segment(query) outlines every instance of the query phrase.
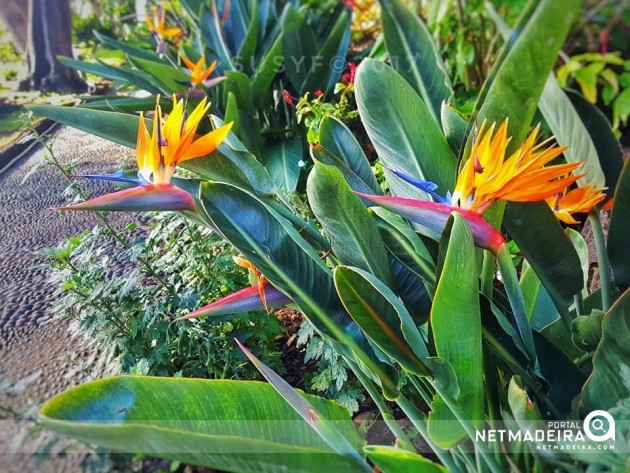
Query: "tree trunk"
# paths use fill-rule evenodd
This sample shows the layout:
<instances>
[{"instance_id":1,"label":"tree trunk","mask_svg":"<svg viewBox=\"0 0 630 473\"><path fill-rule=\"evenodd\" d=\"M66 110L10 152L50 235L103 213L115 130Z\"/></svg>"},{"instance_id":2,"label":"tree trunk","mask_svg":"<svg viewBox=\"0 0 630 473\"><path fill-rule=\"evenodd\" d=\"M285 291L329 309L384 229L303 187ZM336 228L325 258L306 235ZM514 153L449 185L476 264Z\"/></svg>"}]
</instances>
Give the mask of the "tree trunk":
<instances>
[{"instance_id":1,"label":"tree trunk","mask_svg":"<svg viewBox=\"0 0 630 473\"><path fill-rule=\"evenodd\" d=\"M27 32L28 20L27 11L23 4L20 3L20 0L2 0L0 3L0 18L6 27L11 37L11 42L18 52L25 54L27 42Z\"/></svg>"},{"instance_id":2,"label":"tree trunk","mask_svg":"<svg viewBox=\"0 0 630 473\"><path fill-rule=\"evenodd\" d=\"M38 89L44 92L54 92L65 93L84 92L88 87L74 70L69 69L59 63L56 58L59 55L72 57L72 46L70 4L70 0L28 0L28 13L29 19L27 57L27 61L29 68L29 78L21 83L21 89Z\"/></svg>"}]
</instances>

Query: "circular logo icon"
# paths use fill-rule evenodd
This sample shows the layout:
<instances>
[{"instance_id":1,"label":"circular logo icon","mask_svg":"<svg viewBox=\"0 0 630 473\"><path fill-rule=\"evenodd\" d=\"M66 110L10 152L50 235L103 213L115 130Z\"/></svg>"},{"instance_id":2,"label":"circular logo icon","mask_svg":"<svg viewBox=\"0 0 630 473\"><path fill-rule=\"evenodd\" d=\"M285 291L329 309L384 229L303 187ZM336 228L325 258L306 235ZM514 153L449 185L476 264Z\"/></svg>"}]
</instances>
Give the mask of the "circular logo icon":
<instances>
[{"instance_id":1,"label":"circular logo icon","mask_svg":"<svg viewBox=\"0 0 630 473\"><path fill-rule=\"evenodd\" d=\"M607 411L601 410L596 410L589 413L584 420L583 426L586 436L591 440L595 442L602 442L608 440L608 439L615 440L615 422L612 416Z\"/></svg>"}]
</instances>

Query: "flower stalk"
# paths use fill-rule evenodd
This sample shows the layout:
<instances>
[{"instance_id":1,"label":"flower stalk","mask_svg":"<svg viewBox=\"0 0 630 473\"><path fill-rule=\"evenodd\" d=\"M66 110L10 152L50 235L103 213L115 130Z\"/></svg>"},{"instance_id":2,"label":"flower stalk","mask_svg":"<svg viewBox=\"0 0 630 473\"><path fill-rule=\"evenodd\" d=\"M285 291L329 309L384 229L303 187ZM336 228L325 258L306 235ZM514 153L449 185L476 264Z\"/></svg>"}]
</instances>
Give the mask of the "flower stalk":
<instances>
[{"instance_id":1,"label":"flower stalk","mask_svg":"<svg viewBox=\"0 0 630 473\"><path fill-rule=\"evenodd\" d=\"M592 229L594 240L600 278L601 290L602 310L607 312L610 307L612 294L610 265L608 259L606 248L606 241L598 211L599 210L595 209L589 212L588 218Z\"/></svg>"}]
</instances>

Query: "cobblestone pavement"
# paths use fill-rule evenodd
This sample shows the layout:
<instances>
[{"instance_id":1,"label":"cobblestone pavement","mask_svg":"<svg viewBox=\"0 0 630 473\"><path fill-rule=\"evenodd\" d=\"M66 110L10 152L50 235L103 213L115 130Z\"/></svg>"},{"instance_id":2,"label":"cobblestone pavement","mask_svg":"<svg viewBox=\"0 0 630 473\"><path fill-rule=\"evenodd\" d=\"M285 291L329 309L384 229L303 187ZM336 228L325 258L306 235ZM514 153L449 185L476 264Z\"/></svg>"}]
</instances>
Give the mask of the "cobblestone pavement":
<instances>
[{"instance_id":1,"label":"cobblestone pavement","mask_svg":"<svg viewBox=\"0 0 630 473\"><path fill-rule=\"evenodd\" d=\"M28 174L43 161L48 152L39 146L0 175L0 472L80 472L79 454L45 459L38 471L31 452L41 451L49 437L45 435L31 437L28 433L34 422L20 419L32 419L42 401L101 372L98 365L99 351L84 340L72 336L68 330L68 322L51 319L48 308L53 295L53 287L48 283L45 270L33 267L37 264L36 251L48 247L55 246L66 239L98 224L97 218L89 212L71 212L61 215L50 208L63 202L62 195L67 182L57 170L45 167ZM63 128L54 135L53 153L61 163L79 162L76 172L109 172L117 169L119 161L133 159L131 150L70 128ZM115 214L110 217L115 227L122 228L132 220L133 214ZM95 184L89 187L94 194L101 194L108 190L108 184Z\"/></svg>"}]
</instances>

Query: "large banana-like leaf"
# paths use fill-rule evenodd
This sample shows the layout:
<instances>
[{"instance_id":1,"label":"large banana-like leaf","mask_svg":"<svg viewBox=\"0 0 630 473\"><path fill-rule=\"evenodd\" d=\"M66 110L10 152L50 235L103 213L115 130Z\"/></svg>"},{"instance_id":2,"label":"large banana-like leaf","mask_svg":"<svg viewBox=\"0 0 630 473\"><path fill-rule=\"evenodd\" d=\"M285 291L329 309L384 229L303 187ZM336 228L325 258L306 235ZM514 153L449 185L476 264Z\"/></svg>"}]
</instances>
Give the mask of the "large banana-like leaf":
<instances>
[{"instance_id":1,"label":"large banana-like leaf","mask_svg":"<svg viewBox=\"0 0 630 473\"><path fill-rule=\"evenodd\" d=\"M614 195L615 200L612 209L610 227L607 242L607 248L615 282L620 289L627 289L630 285L630 177L630 159L625 164Z\"/></svg>"},{"instance_id":2,"label":"large banana-like leaf","mask_svg":"<svg viewBox=\"0 0 630 473\"><path fill-rule=\"evenodd\" d=\"M282 67L284 63L282 34L280 34L271 47L263 57L260 62L257 69L251 79L252 85L252 90L255 100L259 102L269 94L269 89L275 77Z\"/></svg>"},{"instance_id":3,"label":"large banana-like leaf","mask_svg":"<svg viewBox=\"0 0 630 473\"><path fill-rule=\"evenodd\" d=\"M552 72L547 79L539 103L539 108L556 139L561 146L569 146L564 155L569 162L584 162L584 166L580 170L580 174L585 174L578 182L582 185L592 184L599 188L605 187L605 181L604 173L600 164L600 159L611 159L598 156L598 152L590 135L583 121L569 98L559 85L554 74ZM505 40L508 41L513 31L504 23L502 18L497 14L493 7L489 7L489 11ZM613 141L617 140L613 136Z\"/></svg>"},{"instance_id":4,"label":"large banana-like leaf","mask_svg":"<svg viewBox=\"0 0 630 473\"><path fill-rule=\"evenodd\" d=\"M253 189L262 195L269 195L273 193L275 188L266 170L231 132L218 149L208 156L188 161L181 166L199 174L203 178L231 183ZM57 106L38 105L29 108L35 113L117 143L132 148L136 146L139 121L138 117L132 114L88 109ZM216 128L224 124L221 120L213 116L213 122ZM147 127L151 127L153 121L146 118Z\"/></svg>"},{"instance_id":5,"label":"large banana-like leaf","mask_svg":"<svg viewBox=\"0 0 630 473\"><path fill-rule=\"evenodd\" d=\"M349 472L364 471L356 462L333 451L269 384L255 382L142 377L125 376L95 381L74 388L54 398L43 407L40 416L42 424L60 433L74 437L82 441L118 451L140 453L231 472L271 472L286 471L317 472L324 468L333 470L340 467ZM361 448L362 441L357 434L346 410L331 402L304 395L306 399L356 447Z\"/></svg>"},{"instance_id":6,"label":"large banana-like leaf","mask_svg":"<svg viewBox=\"0 0 630 473\"><path fill-rule=\"evenodd\" d=\"M60 63L67 67L103 78L122 81L126 81L125 76L118 71L118 68L99 62L88 62L74 59L62 56L58 56L57 59Z\"/></svg>"},{"instance_id":7,"label":"large banana-like leaf","mask_svg":"<svg viewBox=\"0 0 630 473\"><path fill-rule=\"evenodd\" d=\"M434 462L415 453L395 447L370 445L363 448L368 457L378 468L382 473L406 473L410 472L419 473L445 473L448 471L443 466Z\"/></svg>"},{"instance_id":8,"label":"large banana-like leaf","mask_svg":"<svg viewBox=\"0 0 630 473\"><path fill-rule=\"evenodd\" d=\"M378 217L376 221L382 238L390 257L390 264L395 280L396 292L413 316L416 324L421 325L428 319L435 285L435 264L426 246L405 220L381 207L373 207L369 210Z\"/></svg>"},{"instance_id":9,"label":"large banana-like leaf","mask_svg":"<svg viewBox=\"0 0 630 473\"><path fill-rule=\"evenodd\" d=\"M251 194L230 185L217 183L205 183L200 190L203 209L211 224L253 264L278 289L286 293L322 334L340 342L356 353L365 365L380 378L384 390L389 397L396 397L396 377L390 366L379 361L363 333L347 314L334 288L332 273L311 246L290 223Z\"/></svg>"},{"instance_id":10,"label":"large banana-like leaf","mask_svg":"<svg viewBox=\"0 0 630 473\"><path fill-rule=\"evenodd\" d=\"M332 90L339 79L345 67L345 60L350 43L351 35L351 16L346 8L342 9L326 39L316 55L317 61L313 63L313 66L304 83L300 93L313 92L320 89L326 93ZM341 58L342 67L336 66Z\"/></svg>"},{"instance_id":11,"label":"large banana-like leaf","mask_svg":"<svg viewBox=\"0 0 630 473\"><path fill-rule=\"evenodd\" d=\"M593 185L598 188L605 188L605 179L596 149L587 130L568 97L560 87L554 75L552 73L547 80L539 106L544 117L559 145L568 147L564 154L568 162L583 162L583 166L579 168L579 173L584 175L577 181L580 186Z\"/></svg>"},{"instance_id":12,"label":"large banana-like leaf","mask_svg":"<svg viewBox=\"0 0 630 473\"><path fill-rule=\"evenodd\" d=\"M271 177L278 188L290 193L296 190L301 169L300 164L302 160L302 141L300 137L296 137L291 139L284 139L267 146L264 152L264 163Z\"/></svg>"},{"instance_id":13,"label":"large banana-like leaf","mask_svg":"<svg viewBox=\"0 0 630 473\"><path fill-rule=\"evenodd\" d=\"M318 39L314 31L303 14L290 4L288 4L284 21L282 28L282 48L285 59L285 71L291 84L298 92L302 93L305 84L310 73L316 67L316 62L319 58L318 53Z\"/></svg>"},{"instance_id":14,"label":"large banana-like leaf","mask_svg":"<svg viewBox=\"0 0 630 473\"><path fill-rule=\"evenodd\" d=\"M592 410L599 409L607 410L615 407L619 404L627 404L630 399L630 383L628 382L630 370L629 362L630 358L630 346L628 342L630 335L630 288L623 294L605 315L602 321L602 338L593 358L593 371L582 392L582 410L584 414Z\"/></svg>"},{"instance_id":15,"label":"large banana-like leaf","mask_svg":"<svg viewBox=\"0 0 630 473\"><path fill-rule=\"evenodd\" d=\"M159 84L164 92L169 94L177 93L181 93L187 90L189 86L190 76L183 71L170 65L162 62L130 57L129 61L140 70L150 75L155 82Z\"/></svg>"},{"instance_id":16,"label":"large banana-like leaf","mask_svg":"<svg viewBox=\"0 0 630 473\"><path fill-rule=\"evenodd\" d=\"M479 119L498 123L509 117L508 135L514 137L509 148L514 151L524 140L533 118L549 74L552 70L558 54L573 23L579 16L583 0L531 0L530 5L531 14L523 17L523 23L516 26L513 35L506 44L507 53L502 59L493 75L486 94L481 97L482 102L479 112Z\"/></svg>"},{"instance_id":17,"label":"large banana-like leaf","mask_svg":"<svg viewBox=\"0 0 630 473\"><path fill-rule=\"evenodd\" d=\"M456 172L457 161L438 124L425 104L407 81L389 66L377 60L367 59L362 62L358 69L355 86L357 103L363 124L384 165L393 170L402 172L408 175L433 182L438 185L438 192L444 195L454 188ZM386 177L391 189L396 195L404 197L427 198L426 194L386 170Z\"/></svg>"},{"instance_id":18,"label":"large banana-like leaf","mask_svg":"<svg viewBox=\"0 0 630 473\"><path fill-rule=\"evenodd\" d=\"M311 144L310 151L312 159L317 162L321 162L326 165L333 166L340 170L345 180L354 191L369 194L377 193L378 194L383 194L377 184L376 188L371 186L352 169L343 158L335 154L334 154L319 144ZM370 205L367 201L365 205Z\"/></svg>"},{"instance_id":19,"label":"large banana-like leaf","mask_svg":"<svg viewBox=\"0 0 630 473\"><path fill-rule=\"evenodd\" d=\"M575 91L571 90L565 90L567 95L589 134L598 154L600 165L604 173L608 196L612 197L613 195L624 164L622 148L619 141L612 131L611 125L608 119L600 109L586 100L582 95Z\"/></svg>"},{"instance_id":20,"label":"large banana-like leaf","mask_svg":"<svg viewBox=\"0 0 630 473\"><path fill-rule=\"evenodd\" d=\"M379 0L382 7L382 15L383 33L388 52L393 65L397 72L403 76L421 97L437 123L442 123L440 118L442 103L450 98L452 94L452 86L445 67L436 45L430 32L421 19L401 0Z\"/></svg>"},{"instance_id":21,"label":"large banana-like leaf","mask_svg":"<svg viewBox=\"0 0 630 473\"><path fill-rule=\"evenodd\" d=\"M400 364L404 368L418 375L425 375L430 373L427 363L428 353L425 343L413 320L396 294L379 280L369 273L357 268L339 266L334 270L335 285L338 293L349 314L375 344L385 353Z\"/></svg>"},{"instance_id":22,"label":"large banana-like leaf","mask_svg":"<svg viewBox=\"0 0 630 473\"><path fill-rule=\"evenodd\" d=\"M443 257L440 277L436 290L430 317L430 324L437 355L448 362L453 368L459 389L457 399L467 419L477 428L481 428L484 417L484 392L482 362L482 334L476 254L472 233L464 217L457 213L453 213L446 228L440 244ZM445 402L441 397L435 397L428 423L430 436L439 447L450 448L466 438L467 434Z\"/></svg>"},{"instance_id":23,"label":"large banana-like leaf","mask_svg":"<svg viewBox=\"0 0 630 473\"><path fill-rule=\"evenodd\" d=\"M259 34L261 30L261 22L259 16L259 2L250 2L251 8L251 13L247 30L239 49L237 56L234 58L235 64L249 73L250 72L258 44Z\"/></svg>"},{"instance_id":24,"label":"large banana-like leaf","mask_svg":"<svg viewBox=\"0 0 630 473\"><path fill-rule=\"evenodd\" d=\"M122 42L108 36L95 30L93 30L94 37L103 44L115 50L124 52L130 56L149 60L158 61L160 58L158 54L153 50L143 49L139 47L133 46L127 42Z\"/></svg>"},{"instance_id":25,"label":"large banana-like leaf","mask_svg":"<svg viewBox=\"0 0 630 473\"><path fill-rule=\"evenodd\" d=\"M231 70L235 68L232 62L232 54L225 40L220 19L216 8L209 9L206 5L202 9L199 25L202 43L214 53L213 59L218 61L217 69L221 74L225 70Z\"/></svg>"},{"instance_id":26,"label":"large banana-like leaf","mask_svg":"<svg viewBox=\"0 0 630 473\"><path fill-rule=\"evenodd\" d=\"M387 210L381 207L373 207L369 210L377 216L377 223L379 230L387 248L393 257L397 258L400 262L412 270L421 278L433 286L435 285L435 263L428 249L422 240L402 217Z\"/></svg>"},{"instance_id":27,"label":"large banana-like leaf","mask_svg":"<svg viewBox=\"0 0 630 473\"><path fill-rule=\"evenodd\" d=\"M322 119L319 128L319 144L333 154L343 159L347 166L376 193L380 193L381 189L375 177L368 160L360 145L350 130L343 122L332 116L327 116Z\"/></svg>"},{"instance_id":28,"label":"large banana-like leaf","mask_svg":"<svg viewBox=\"0 0 630 473\"><path fill-rule=\"evenodd\" d=\"M291 407L302 417L335 452L352 457L358 465L362 466L367 471L371 471L370 467L362 456L358 452L355 444L343 434L340 430L336 428L333 422L323 416L312 403L288 383L280 376L263 363L237 340L238 345L248 358L255 366L265 378Z\"/></svg>"},{"instance_id":29,"label":"large banana-like leaf","mask_svg":"<svg viewBox=\"0 0 630 473\"><path fill-rule=\"evenodd\" d=\"M520 249L551 297L559 312L566 314L575 294L582 290L583 284L583 276L579 256L546 203L513 203L506 205L504 225L510 234L516 241Z\"/></svg>"},{"instance_id":30,"label":"large banana-like leaf","mask_svg":"<svg viewBox=\"0 0 630 473\"><path fill-rule=\"evenodd\" d=\"M307 185L307 193L310 206L321 225L331 244L333 251L342 263L360 268L370 272L386 284L391 287L393 283L393 278L390 270L387 253L376 224L359 197L353 192L341 173L337 168L320 163L316 163L309 177Z\"/></svg>"},{"instance_id":31,"label":"large banana-like leaf","mask_svg":"<svg viewBox=\"0 0 630 473\"><path fill-rule=\"evenodd\" d=\"M554 322L558 317L558 312L554 305L552 300L533 269L530 265L524 262L519 282L523 296L528 316L532 329L540 331L546 326Z\"/></svg>"}]
</instances>

